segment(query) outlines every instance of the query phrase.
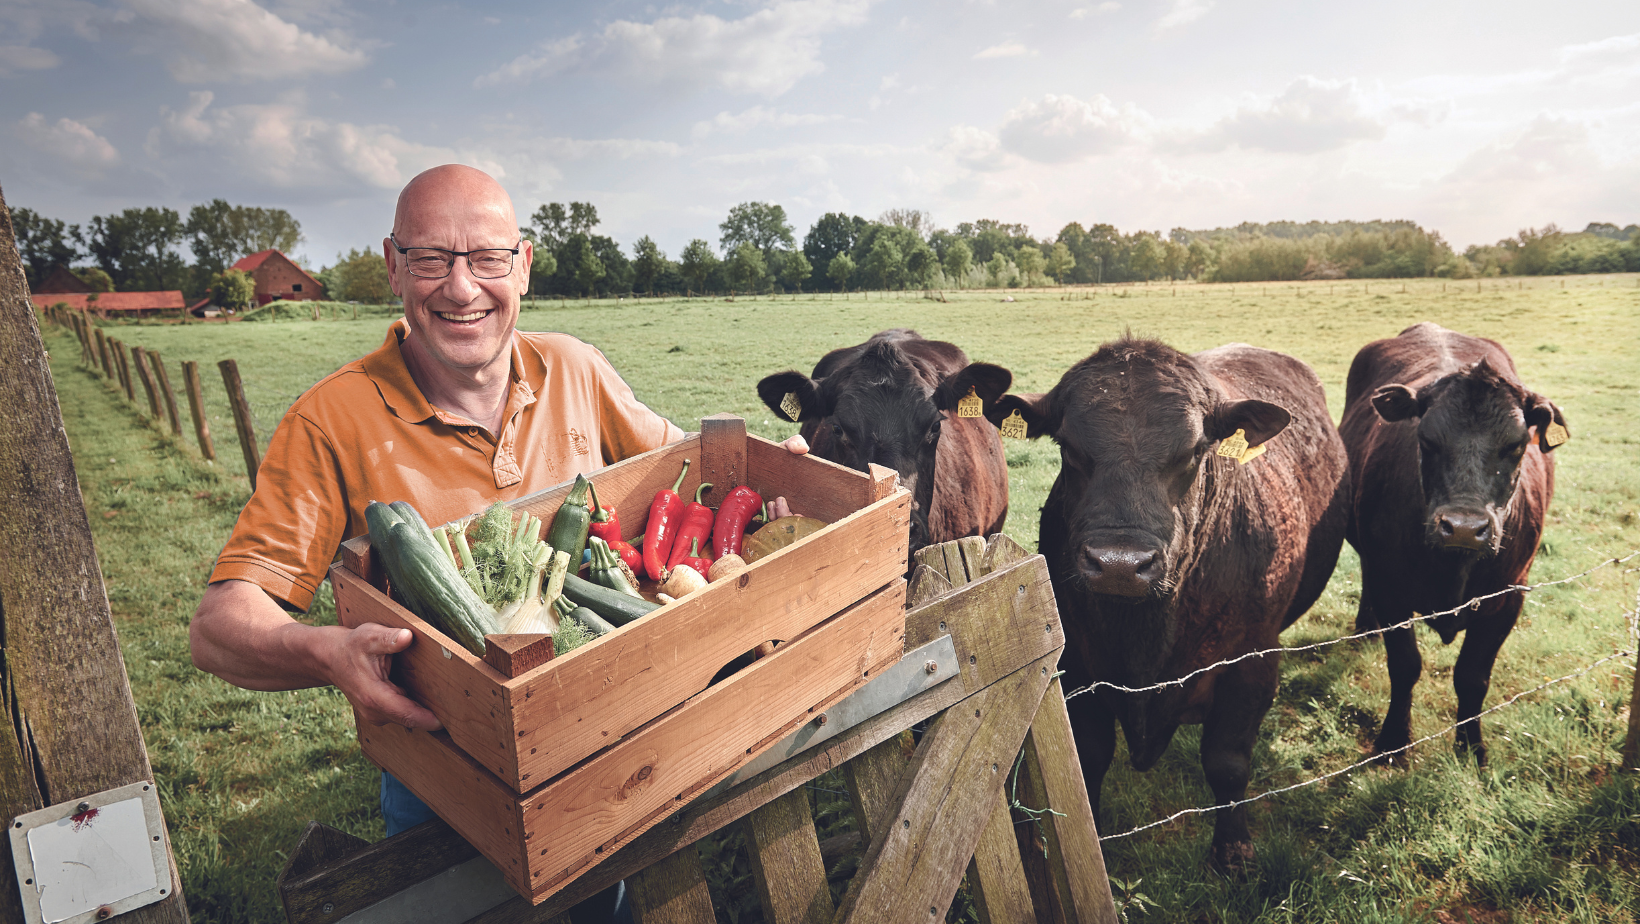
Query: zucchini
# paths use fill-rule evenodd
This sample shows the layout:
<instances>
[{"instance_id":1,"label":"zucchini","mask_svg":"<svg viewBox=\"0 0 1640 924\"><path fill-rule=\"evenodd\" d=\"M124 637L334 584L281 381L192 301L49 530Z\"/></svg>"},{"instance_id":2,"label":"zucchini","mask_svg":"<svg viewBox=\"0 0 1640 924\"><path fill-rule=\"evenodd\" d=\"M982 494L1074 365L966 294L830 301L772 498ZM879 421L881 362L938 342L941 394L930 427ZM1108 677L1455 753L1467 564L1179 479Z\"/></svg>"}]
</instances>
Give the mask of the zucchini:
<instances>
[{"instance_id":1,"label":"zucchini","mask_svg":"<svg viewBox=\"0 0 1640 924\"><path fill-rule=\"evenodd\" d=\"M373 550L379 553L394 587L409 609L419 617L436 626L474 654L482 656L484 649L484 635L496 632L495 611L474 593L452 564L447 554L436 547L433 535L415 509L403 501L388 505L374 502L367 507L366 518L371 531Z\"/></svg>"},{"instance_id":2,"label":"zucchini","mask_svg":"<svg viewBox=\"0 0 1640 924\"><path fill-rule=\"evenodd\" d=\"M616 626L625 625L659 608L660 604L653 603L598 585L574 575L566 575L562 594L575 604L586 607Z\"/></svg>"},{"instance_id":3,"label":"zucchini","mask_svg":"<svg viewBox=\"0 0 1640 924\"><path fill-rule=\"evenodd\" d=\"M560 621L569 620L577 622L595 636L600 636L613 632L616 627L585 606L579 606L561 596L554 600L553 607Z\"/></svg>"}]
</instances>

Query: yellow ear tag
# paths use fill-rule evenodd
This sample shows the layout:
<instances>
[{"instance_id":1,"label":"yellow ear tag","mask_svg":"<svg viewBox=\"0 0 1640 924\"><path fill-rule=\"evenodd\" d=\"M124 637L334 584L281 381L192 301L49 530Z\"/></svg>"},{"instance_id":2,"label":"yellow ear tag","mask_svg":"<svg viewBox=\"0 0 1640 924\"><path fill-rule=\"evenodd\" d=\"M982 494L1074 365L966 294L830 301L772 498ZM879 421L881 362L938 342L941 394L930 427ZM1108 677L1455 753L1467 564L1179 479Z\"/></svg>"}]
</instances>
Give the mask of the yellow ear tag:
<instances>
[{"instance_id":1,"label":"yellow ear tag","mask_svg":"<svg viewBox=\"0 0 1640 924\"><path fill-rule=\"evenodd\" d=\"M1256 447L1252 447L1243 452L1237 459L1238 463L1244 465L1263 454L1266 450L1268 443L1264 443Z\"/></svg>"},{"instance_id":2,"label":"yellow ear tag","mask_svg":"<svg viewBox=\"0 0 1640 924\"><path fill-rule=\"evenodd\" d=\"M795 393L789 392L784 396L780 405L780 409L787 416L789 420L794 422L798 421L802 411L802 407Z\"/></svg>"},{"instance_id":3,"label":"yellow ear tag","mask_svg":"<svg viewBox=\"0 0 1640 924\"><path fill-rule=\"evenodd\" d=\"M1566 442L1570 439L1569 431L1561 424L1557 422L1551 422L1543 431L1543 440L1551 448L1556 447Z\"/></svg>"},{"instance_id":4,"label":"yellow ear tag","mask_svg":"<svg viewBox=\"0 0 1640 924\"><path fill-rule=\"evenodd\" d=\"M999 426L1000 435L1005 438L1016 439L1025 439L1027 435L1027 424L1020 415L1017 407Z\"/></svg>"},{"instance_id":5,"label":"yellow ear tag","mask_svg":"<svg viewBox=\"0 0 1640 924\"><path fill-rule=\"evenodd\" d=\"M975 389L971 387L967 396L959 400L957 404L959 418L976 418L983 416L983 400L977 396Z\"/></svg>"},{"instance_id":6,"label":"yellow ear tag","mask_svg":"<svg viewBox=\"0 0 1640 924\"><path fill-rule=\"evenodd\" d=\"M1240 458L1248 451L1249 445L1245 437L1245 429L1237 429L1233 435L1222 440L1216 450L1216 455L1228 458Z\"/></svg>"}]
</instances>

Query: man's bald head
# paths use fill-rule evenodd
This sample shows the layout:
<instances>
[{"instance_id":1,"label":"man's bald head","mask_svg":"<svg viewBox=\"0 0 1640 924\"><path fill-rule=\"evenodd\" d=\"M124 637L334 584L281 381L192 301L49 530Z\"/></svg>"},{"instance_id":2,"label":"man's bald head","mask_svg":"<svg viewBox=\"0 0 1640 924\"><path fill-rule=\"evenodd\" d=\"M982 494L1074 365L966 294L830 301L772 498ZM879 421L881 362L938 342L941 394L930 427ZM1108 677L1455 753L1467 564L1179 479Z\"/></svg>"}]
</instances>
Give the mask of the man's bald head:
<instances>
[{"instance_id":1,"label":"man's bald head","mask_svg":"<svg viewBox=\"0 0 1640 924\"><path fill-rule=\"evenodd\" d=\"M449 213L456 207L467 214L477 211L494 211L504 226L516 229L516 216L510 196L495 179L483 171L462 164L448 164L428 169L417 175L404 187L398 198L393 226L394 232L403 234L407 225L417 224L430 214Z\"/></svg>"}]
</instances>

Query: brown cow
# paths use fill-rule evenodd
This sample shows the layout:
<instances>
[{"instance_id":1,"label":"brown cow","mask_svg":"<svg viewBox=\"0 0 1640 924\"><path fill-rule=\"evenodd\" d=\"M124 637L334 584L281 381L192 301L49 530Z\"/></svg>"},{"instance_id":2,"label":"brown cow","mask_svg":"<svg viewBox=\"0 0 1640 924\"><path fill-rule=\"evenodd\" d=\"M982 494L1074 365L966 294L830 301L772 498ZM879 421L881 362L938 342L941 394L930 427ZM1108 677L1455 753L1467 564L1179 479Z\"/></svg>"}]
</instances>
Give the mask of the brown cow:
<instances>
[{"instance_id":1,"label":"brown cow","mask_svg":"<svg viewBox=\"0 0 1640 924\"><path fill-rule=\"evenodd\" d=\"M1070 717L1096 815L1101 783L1115 752L1115 721L1120 720L1133 768L1143 771L1157 763L1180 724L1204 724L1200 752L1204 774L1220 806L1245 797L1255 737L1278 686L1278 655L1260 656L1196 675L1182 684L1136 693L1113 690L1109 683L1139 689L1180 678L1242 654L1278 647L1278 634L1302 615L1323 592L1342 546L1348 493L1345 451L1327 412L1322 384L1306 364L1282 354L1237 343L1188 356L1158 342L1127 338L1106 344L1075 366L1045 395L1006 395L990 413L995 422L1019 408L1031 436L1052 435L1061 447L1062 467L1042 511L1039 548L1048 561L1067 642L1062 664L1070 688L1103 683L1071 704ZM1237 869L1254 855L1244 807L1218 811L1211 857L1219 868ZM1227 458L1238 433L1262 456Z\"/></svg>"},{"instance_id":2,"label":"brown cow","mask_svg":"<svg viewBox=\"0 0 1640 924\"><path fill-rule=\"evenodd\" d=\"M1349 454L1354 494L1347 538L1361 558L1362 584L1357 631L1395 625L1413 616L1453 609L1468 600L1526 582L1553 490L1554 463L1548 453L1568 436L1560 408L1521 385L1510 356L1500 344L1423 323L1363 347L1349 369L1341 432ZM1516 591L1429 621L1446 644L1468 629L1452 677L1458 700L1456 750L1486 762L1478 719L1497 654L1516 622L1524 597ZM1384 635L1392 701L1374 747L1377 754L1403 758L1410 739L1411 692L1421 672L1421 659L1411 626Z\"/></svg>"},{"instance_id":3,"label":"brown cow","mask_svg":"<svg viewBox=\"0 0 1640 924\"><path fill-rule=\"evenodd\" d=\"M1008 509L1008 472L996 428L983 417L961 418L955 412L957 401L973 390L988 408L1007 389L1013 378L1006 368L985 363L970 363L961 349L947 342L925 340L913 330L897 329L880 332L861 345L830 351L816 364L812 378L794 370L766 376L757 386L760 397L782 419L793 419L782 407L789 394L800 406L801 432L816 455L865 472L868 462L895 469L913 499L910 551L932 544L968 536L984 536L1001 531Z\"/></svg>"}]
</instances>

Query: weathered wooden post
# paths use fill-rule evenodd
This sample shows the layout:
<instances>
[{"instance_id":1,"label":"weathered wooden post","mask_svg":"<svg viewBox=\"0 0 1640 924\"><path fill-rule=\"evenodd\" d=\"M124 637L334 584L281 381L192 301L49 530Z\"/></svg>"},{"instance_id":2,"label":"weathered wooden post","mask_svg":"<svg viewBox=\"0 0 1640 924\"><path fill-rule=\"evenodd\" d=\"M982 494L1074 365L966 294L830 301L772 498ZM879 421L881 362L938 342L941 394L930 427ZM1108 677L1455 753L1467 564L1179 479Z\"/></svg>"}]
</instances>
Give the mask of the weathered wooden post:
<instances>
[{"instance_id":1,"label":"weathered wooden post","mask_svg":"<svg viewBox=\"0 0 1640 924\"><path fill-rule=\"evenodd\" d=\"M95 339L103 373L105 378L114 379L115 375L108 342L101 328L93 328L94 338Z\"/></svg>"},{"instance_id":2,"label":"weathered wooden post","mask_svg":"<svg viewBox=\"0 0 1640 924\"><path fill-rule=\"evenodd\" d=\"M135 403L136 399L134 383L132 379L129 354L125 345L122 341L115 339L113 345L119 368L121 385L129 402Z\"/></svg>"},{"instance_id":3,"label":"weathered wooden post","mask_svg":"<svg viewBox=\"0 0 1640 924\"><path fill-rule=\"evenodd\" d=\"M148 357L157 387L162 397L171 430L174 436L182 436L182 429L176 399L168 378L168 374L159 353L149 350Z\"/></svg>"},{"instance_id":4,"label":"weathered wooden post","mask_svg":"<svg viewBox=\"0 0 1640 924\"><path fill-rule=\"evenodd\" d=\"M153 779L114 626L40 331L28 295L8 211L0 194L0 405L7 408L7 426L0 428L0 495L8 499L8 515L0 519L0 599L0 624L5 642L4 678L7 708L0 724L0 818L8 822L18 816ZM121 920L141 924L187 924L188 914L172 859L162 900L125 912ZM24 921L21 891L14 883L0 883L0 921ZM13 861L9 837L1 847L8 873ZM170 858L169 838L160 843Z\"/></svg>"},{"instance_id":5,"label":"weathered wooden post","mask_svg":"<svg viewBox=\"0 0 1640 924\"><path fill-rule=\"evenodd\" d=\"M225 385L233 412L249 479L254 492L260 461L260 454L251 413L244 391L236 360L226 359L218 363Z\"/></svg>"},{"instance_id":6,"label":"weathered wooden post","mask_svg":"<svg viewBox=\"0 0 1640 924\"><path fill-rule=\"evenodd\" d=\"M157 419L161 417L162 413L158 396L153 379L148 369L146 351L140 347L134 347L132 351L134 364L139 378L143 386L152 417Z\"/></svg>"},{"instance_id":7,"label":"weathered wooden post","mask_svg":"<svg viewBox=\"0 0 1640 924\"><path fill-rule=\"evenodd\" d=\"M216 458L204 407L198 363L193 361L184 361L182 365L185 388L188 397L192 419L202 455L208 461L214 462Z\"/></svg>"}]
</instances>

